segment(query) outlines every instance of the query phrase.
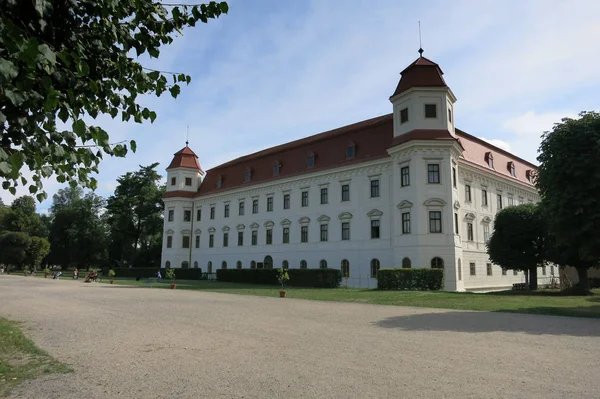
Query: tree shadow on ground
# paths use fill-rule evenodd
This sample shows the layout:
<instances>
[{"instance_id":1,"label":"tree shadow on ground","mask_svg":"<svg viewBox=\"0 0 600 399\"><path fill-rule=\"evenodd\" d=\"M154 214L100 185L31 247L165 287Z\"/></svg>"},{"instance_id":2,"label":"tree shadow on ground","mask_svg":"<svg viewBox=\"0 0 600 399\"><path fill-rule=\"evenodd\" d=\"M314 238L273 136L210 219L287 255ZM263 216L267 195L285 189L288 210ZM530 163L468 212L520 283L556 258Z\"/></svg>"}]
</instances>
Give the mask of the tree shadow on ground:
<instances>
[{"instance_id":1,"label":"tree shadow on ground","mask_svg":"<svg viewBox=\"0 0 600 399\"><path fill-rule=\"evenodd\" d=\"M455 311L432 313L416 314L390 317L373 323L379 327L407 331L446 331L472 333L499 332L522 333L537 335L562 335L584 337L600 337L600 319L565 317L542 316L535 314L500 313L503 312L514 312L514 310L501 311L495 312ZM548 309L539 308L539 313L544 312L548 313ZM526 310L530 313L536 312L535 308Z\"/></svg>"}]
</instances>

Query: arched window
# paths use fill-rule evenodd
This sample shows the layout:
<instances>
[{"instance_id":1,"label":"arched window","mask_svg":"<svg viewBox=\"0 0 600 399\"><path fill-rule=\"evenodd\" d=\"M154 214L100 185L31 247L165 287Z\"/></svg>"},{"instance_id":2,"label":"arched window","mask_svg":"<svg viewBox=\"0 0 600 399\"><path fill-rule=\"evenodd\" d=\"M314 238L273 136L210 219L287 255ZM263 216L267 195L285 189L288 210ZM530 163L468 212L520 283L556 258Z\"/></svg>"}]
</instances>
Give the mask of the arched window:
<instances>
[{"instance_id":1,"label":"arched window","mask_svg":"<svg viewBox=\"0 0 600 399\"><path fill-rule=\"evenodd\" d=\"M194 264L194 268L199 268L199 265L197 261L195 261Z\"/></svg>"},{"instance_id":2,"label":"arched window","mask_svg":"<svg viewBox=\"0 0 600 399\"><path fill-rule=\"evenodd\" d=\"M322 259L319 264L321 269L326 269L327 267L327 261L324 259Z\"/></svg>"},{"instance_id":3,"label":"arched window","mask_svg":"<svg viewBox=\"0 0 600 399\"><path fill-rule=\"evenodd\" d=\"M166 261L165 264L165 268L171 268L171 263L170 261Z\"/></svg>"},{"instance_id":4,"label":"arched window","mask_svg":"<svg viewBox=\"0 0 600 399\"><path fill-rule=\"evenodd\" d=\"M402 261L402 268L411 268L411 261L408 257L404 257Z\"/></svg>"},{"instance_id":5,"label":"arched window","mask_svg":"<svg viewBox=\"0 0 600 399\"><path fill-rule=\"evenodd\" d=\"M209 261L207 265L207 270L208 274L212 274L212 261Z\"/></svg>"},{"instance_id":6,"label":"arched window","mask_svg":"<svg viewBox=\"0 0 600 399\"><path fill-rule=\"evenodd\" d=\"M264 268L267 269L272 269L273 267L273 259L271 256L267 255L264 259Z\"/></svg>"},{"instance_id":7,"label":"arched window","mask_svg":"<svg viewBox=\"0 0 600 399\"><path fill-rule=\"evenodd\" d=\"M371 270L371 278L377 278L377 273L380 268L380 261L377 259L372 259L370 264Z\"/></svg>"},{"instance_id":8,"label":"arched window","mask_svg":"<svg viewBox=\"0 0 600 399\"><path fill-rule=\"evenodd\" d=\"M256 263L255 261L251 261L250 263L250 267L251 269L255 269L256 267Z\"/></svg>"},{"instance_id":9,"label":"arched window","mask_svg":"<svg viewBox=\"0 0 600 399\"><path fill-rule=\"evenodd\" d=\"M225 261L222 262L222 267L220 267L224 270L228 269L227 268L227 262Z\"/></svg>"},{"instance_id":10,"label":"arched window","mask_svg":"<svg viewBox=\"0 0 600 399\"><path fill-rule=\"evenodd\" d=\"M431 261L431 268L444 268L444 260L439 257L434 257Z\"/></svg>"},{"instance_id":11,"label":"arched window","mask_svg":"<svg viewBox=\"0 0 600 399\"><path fill-rule=\"evenodd\" d=\"M349 277L350 275L350 268L349 261L345 259L341 261L341 267L342 277Z\"/></svg>"},{"instance_id":12,"label":"arched window","mask_svg":"<svg viewBox=\"0 0 600 399\"><path fill-rule=\"evenodd\" d=\"M241 261L237 261L236 265L237 269L242 269L242 263Z\"/></svg>"},{"instance_id":13,"label":"arched window","mask_svg":"<svg viewBox=\"0 0 600 399\"><path fill-rule=\"evenodd\" d=\"M187 261L183 261L181 265L182 268L187 268L185 269L189 268L189 263Z\"/></svg>"},{"instance_id":14,"label":"arched window","mask_svg":"<svg viewBox=\"0 0 600 399\"><path fill-rule=\"evenodd\" d=\"M282 268L287 270L288 268L289 270L289 262L286 260L285 259L282 263Z\"/></svg>"},{"instance_id":15,"label":"arched window","mask_svg":"<svg viewBox=\"0 0 600 399\"><path fill-rule=\"evenodd\" d=\"M307 262L305 260L301 260L300 264L300 268L303 269L307 269Z\"/></svg>"}]
</instances>

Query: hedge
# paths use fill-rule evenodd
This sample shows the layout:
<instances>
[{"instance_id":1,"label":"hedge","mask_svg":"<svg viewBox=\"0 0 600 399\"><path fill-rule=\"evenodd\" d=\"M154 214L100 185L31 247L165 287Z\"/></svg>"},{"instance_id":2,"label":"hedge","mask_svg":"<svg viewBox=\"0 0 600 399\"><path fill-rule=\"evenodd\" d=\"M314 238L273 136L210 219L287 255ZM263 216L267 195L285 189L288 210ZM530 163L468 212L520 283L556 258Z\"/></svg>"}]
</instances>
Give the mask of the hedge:
<instances>
[{"instance_id":1,"label":"hedge","mask_svg":"<svg viewBox=\"0 0 600 399\"><path fill-rule=\"evenodd\" d=\"M321 288L335 288L339 286L342 278L340 270L334 269L289 269L288 272L290 279L286 285L291 286ZM271 285L278 285L277 274L277 269L217 269L217 280L224 282L230 282L256 284Z\"/></svg>"},{"instance_id":2,"label":"hedge","mask_svg":"<svg viewBox=\"0 0 600 399\"><path fill-rule=\"evenodd\" d=\"M122 277L127 278L145 278L156 277L159 268L135 268L114 268L116 278ZM182 268L175 268L176 279L181 280L199 280L207 278L206 273L202 273L202 269L190 268L186 269ZM108 272L109 268L103 268L102 270L104 276L108 276ZM163 278L165 278L166 269L162 268L160 270Z\"/></svg>"},{"instance_id":3,"label":"hedge","mask_svg":"<svg viewBox=\"0 0 600 399\"><path fill-rule=\"evenodd\" d=\"M433 269L425 268L421 269L397 268L395 269L380 269L377 274L378 285L378 289L385 290L439 290L443 289L444 279L443 269Z\"/></svg>"}]
</instances>

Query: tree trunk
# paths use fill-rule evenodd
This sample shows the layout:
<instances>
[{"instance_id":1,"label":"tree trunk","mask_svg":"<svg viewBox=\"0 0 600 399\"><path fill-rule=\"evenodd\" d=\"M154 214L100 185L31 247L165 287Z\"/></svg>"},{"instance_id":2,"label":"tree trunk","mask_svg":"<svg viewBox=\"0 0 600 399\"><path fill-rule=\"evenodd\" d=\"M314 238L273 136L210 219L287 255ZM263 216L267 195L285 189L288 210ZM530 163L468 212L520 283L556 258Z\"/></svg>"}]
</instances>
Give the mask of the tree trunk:
<instances>
[{"instance_id":1,"label":"tree trunk","mask_svg":"<svg viewBox=\"0 0 600 399\"><path fill-rule=\"evenodd\" d=\"M530 279L529 277L529 286L531 290L537 290L538 288L538 282L537 275L538 269L537 271L537 266L534 267L529 270Z\"/></svg>"},{"instance_id":2,"label":"tree trunk","mask_svg":"<svg viewBox=\"0 0 600 399\"><path fill-rule=\"evenodd\" d=\"M577 272L579 280L579 287L578 291L581 291L582 294L589 294L590 292L590 288L588 274L588 268L586 267L576 267Z\"/></svg>"}]
</instances>

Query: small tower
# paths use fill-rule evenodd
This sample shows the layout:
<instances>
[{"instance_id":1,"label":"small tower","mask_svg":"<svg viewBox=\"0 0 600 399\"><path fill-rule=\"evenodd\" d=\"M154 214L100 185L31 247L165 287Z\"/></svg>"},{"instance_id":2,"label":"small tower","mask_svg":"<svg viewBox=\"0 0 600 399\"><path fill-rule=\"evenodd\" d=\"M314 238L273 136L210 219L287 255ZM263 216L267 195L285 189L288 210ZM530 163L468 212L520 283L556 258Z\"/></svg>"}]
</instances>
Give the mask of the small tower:
<instances>
[{"instance_id":1,"label":"small tower","mask_svg":"<svg viewBox=\"0 0 600 399\"><path fill-rule=\"evenodd\" d=\"M199 163L197 155L188 147L188 143L186 141L186 146L182 149L174 154L174 158L167 168L167 192L178 191L187 191L194 192L198 190L204 174Z\"/></svg>"},{"instance_id":2,"label":"small tower","mask_svg":"<svg viewBox=\"0 0 600 399\"><path fill-rule=\"evenodd\" d=\"M405 69L401 73L401 78L394 93L389 99L393 105L394 123L394 138L414 130L445 130L455 137L454 124L453 105L456 101L456 98L442 77L443 73L439 65L422 56L423 50L419 49L420 56Z\"/></svg>"}]
</instances>

